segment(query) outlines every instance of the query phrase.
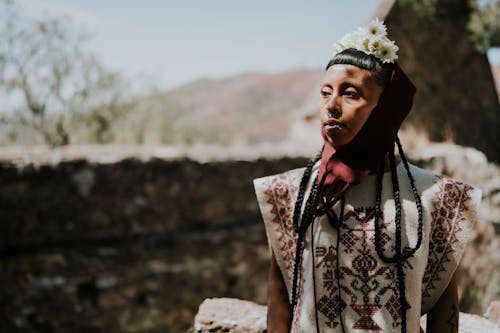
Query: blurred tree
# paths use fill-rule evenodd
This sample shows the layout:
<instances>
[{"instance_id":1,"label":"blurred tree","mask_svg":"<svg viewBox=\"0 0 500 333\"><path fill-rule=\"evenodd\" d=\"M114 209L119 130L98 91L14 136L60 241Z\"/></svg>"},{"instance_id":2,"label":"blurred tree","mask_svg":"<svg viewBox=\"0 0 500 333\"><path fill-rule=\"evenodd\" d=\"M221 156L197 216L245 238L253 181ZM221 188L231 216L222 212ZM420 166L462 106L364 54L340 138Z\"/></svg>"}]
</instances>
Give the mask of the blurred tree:
<instances>
[{"instance_id":1,"label":"blurred tree","mask_svg":"<svg viewBox=\"0 0 500 333\"><path fill-rule=\"evenodd\" d=\"M83 51L81 47L85 40L84 36L76 31L69 19L60 18L37 21L21 16L19 8L13 0L0 0L0 88L6 96L10 97L9 114L4 109L3 123L11 122L13 129L22 126L35 130L42 138L43 142L53 146L70 144L73 132L69 130L70 118L83 120L95 142L106 143L112 139L111 122L127 108L122 97L126 90L126 84L117 74L104 69L94 56Z\"/></svg>"},{"instance_id":2,"label":"blurred tree","mask_svg":"<svg viewBox=\"0 0 500 333\"><path fill-rule=\"evenodd\" d=\"M429 21L442 20L463 16L463 13L467 13L468 20L467 24L471 40L473 41L478 51L484 53L491 47L500 46L500 0L487 0L479 2L475 0L460 1L454 0L423 0L419 1L409 0L400 0L402 4L411 7L415 12Z\"/></svg>"},{"instance_id":3,"label":"blurred tree","mask_svg":"<svg viewBox=\"0 0 500 333\"><path fill-rule=\"evenodd\" d=\"M472 1L472 5L474 9L471 14L468 27L472 34L477 48L481 51L486 51L491 47L500 47L500 0L489 0L481 7L478 6L477 1Z\"/></svg>"}]
</instances>

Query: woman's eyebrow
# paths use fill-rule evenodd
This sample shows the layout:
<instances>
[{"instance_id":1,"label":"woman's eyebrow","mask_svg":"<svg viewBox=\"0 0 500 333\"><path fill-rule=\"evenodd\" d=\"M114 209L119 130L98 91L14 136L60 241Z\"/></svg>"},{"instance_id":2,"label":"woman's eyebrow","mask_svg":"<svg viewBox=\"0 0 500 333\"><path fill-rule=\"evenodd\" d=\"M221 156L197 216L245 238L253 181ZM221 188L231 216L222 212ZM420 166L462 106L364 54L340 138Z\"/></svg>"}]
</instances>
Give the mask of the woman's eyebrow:
<instances>
[{"instance_id":1,"label":"woman's eyebrow","mask_svg":"<svg viewBox=\"0 0 500 333\"><path fill-rule=\"evenodd\" d=\"M361 85L357 84L358 83L354 83L351 81L346 81L341 84L341 87L346 87L346 86L355 88L357 90L362 90Z\"/></svg>"}]
</instances>

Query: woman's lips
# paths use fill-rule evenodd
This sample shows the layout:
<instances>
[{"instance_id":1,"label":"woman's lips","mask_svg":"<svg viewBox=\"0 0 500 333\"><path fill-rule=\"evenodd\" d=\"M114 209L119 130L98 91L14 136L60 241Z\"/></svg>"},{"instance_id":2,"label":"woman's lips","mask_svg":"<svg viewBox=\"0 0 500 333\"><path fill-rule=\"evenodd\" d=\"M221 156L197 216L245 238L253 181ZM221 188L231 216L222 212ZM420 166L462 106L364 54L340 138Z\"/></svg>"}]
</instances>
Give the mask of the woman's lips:
<instances>
[{"instance_id":1,"label":"woman's lips","mask_svg":"<svg viewBox=\"0 0 500 333\"><path fill-rule=\"evenodd\" d=\"M346 127L345 124L333 119L329 119L322 123L325 129L326 133L327 132L339 131Z\"/></svg>"}]
</instances>

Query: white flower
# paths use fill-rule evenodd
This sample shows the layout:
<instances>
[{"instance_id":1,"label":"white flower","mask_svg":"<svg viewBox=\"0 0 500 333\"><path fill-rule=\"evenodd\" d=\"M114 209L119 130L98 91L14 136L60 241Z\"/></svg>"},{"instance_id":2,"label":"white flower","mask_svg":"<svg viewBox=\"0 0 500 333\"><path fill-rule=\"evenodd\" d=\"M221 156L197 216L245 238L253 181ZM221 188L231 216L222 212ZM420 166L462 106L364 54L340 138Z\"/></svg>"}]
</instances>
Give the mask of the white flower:
<instances>
[{"instance_id":1,"label":"white flower","mask_svg":"<svg viewBox=\"0 0 500 333\"><path fill-rule=\"evenodd\" d=\"M360 42L361 44L360 37L360 36L354 32L345 35L336 43L334 45L334 55L346 49L351 48L359 48Z\"/></svg>"},{"instance_id":2,"label":"white flower","mask_svg":"<svg viewBox=\"0 0 500 333\"><path fill-rule=\"evenodd\" d=\"M387 35L386 27L383 22L384 21L381 21L377 18L376 18L370 22L366 27L366 31L371 35L379 37L383 37Z\"/></svg>"},{"instance_id":3,"label":"white flower","mask_svg":"<svg viewBox=\"0 0 500 333\"><path fill-rule=\"evenodd\" d=\"M374 54L377 58L378 58L384 63L393 63L398 57L396 53L399 49L395 44L394 42L387 39L386 40L382 39L380 45L376 50Z\"/></svg>"},{"instance_id":4,"label":"white flower","mask_svg":"<svg viewBox=\"0 0 500 333\"><path fill-rule=\"evenodd\" d=\"M389 40L386 36L386 26L376 18L365 27L359 28L356 30L343 36L338 42L334 44L334 55L348 48L353 48L376 57L384 63L392 63L399 57L395 54L399 49L393 41Z\"/></svg>"},{"instance_id":5,"label":"white flower","mask_svg":"<svg viewBox=\"0 0 500 333\"><path fill-rule=\"evenodd\" d=\"M382 42L382 40L380 37L372 35L365 35L362 40L363 40L362 47L362 51L363 51L368 54L374 54L376 51L380 46Z\"/></svg>"}]
</instances>

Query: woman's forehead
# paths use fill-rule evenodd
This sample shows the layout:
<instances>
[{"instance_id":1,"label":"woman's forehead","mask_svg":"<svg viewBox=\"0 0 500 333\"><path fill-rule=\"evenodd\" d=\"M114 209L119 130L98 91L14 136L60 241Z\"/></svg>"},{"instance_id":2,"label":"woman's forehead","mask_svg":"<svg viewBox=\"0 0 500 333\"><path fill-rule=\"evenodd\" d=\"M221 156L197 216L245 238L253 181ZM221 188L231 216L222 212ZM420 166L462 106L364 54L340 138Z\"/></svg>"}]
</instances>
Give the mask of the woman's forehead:
<instances>
[{"instance_id":1,"label":"woman's forehead","mask_svg":"<svg viewBox=\"0 0 500 333\"><path fill-rule=\"evenodd\" d=\"M373 84L372 73L368 70L353 65L345 64L334 64L328 68L326 72L323 80L323 84L334 83L345 80L354 81L360 84Z\"/></svg>"}]
</instances>

